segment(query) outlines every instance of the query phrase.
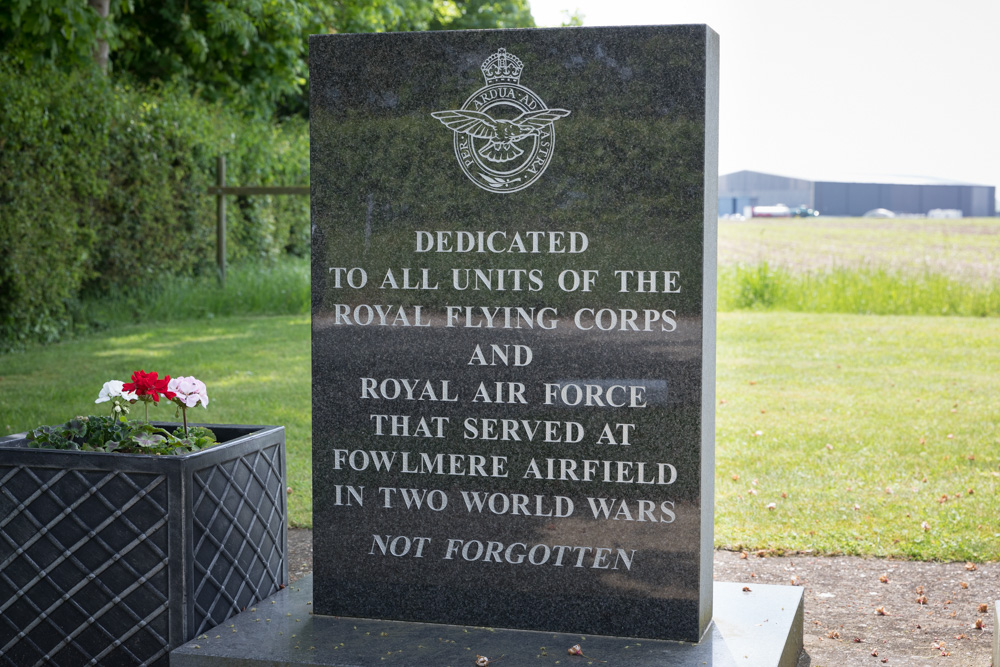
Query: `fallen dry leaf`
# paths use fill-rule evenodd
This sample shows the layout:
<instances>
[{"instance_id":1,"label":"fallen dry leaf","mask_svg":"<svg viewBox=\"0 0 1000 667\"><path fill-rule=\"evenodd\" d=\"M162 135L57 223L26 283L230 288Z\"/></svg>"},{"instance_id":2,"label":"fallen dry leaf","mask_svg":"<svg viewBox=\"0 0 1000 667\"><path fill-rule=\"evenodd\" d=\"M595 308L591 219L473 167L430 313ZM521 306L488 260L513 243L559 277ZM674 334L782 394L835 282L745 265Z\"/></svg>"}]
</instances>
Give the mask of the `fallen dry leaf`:
<instances>
[{"instance_id":1,"label":"fallen dry leaf","mask_svg":"<svg viewBox=\"0 0 1000 667\"><path fill-rule=\"evenodd\" d=\"M881 575L879 578L880 583L886 584L889 583L889 579L888 579L887 575Z\"/></svg>"},{"instance_id":2,"label":"fallen dry leaf","mask_svg":"<svg viewBox=\"0 0 1000 667\"><path fill-rule=\"evenodd\" d=\"M742 589L743 592L752 592L750 587L746 586L745 585Z\"/></svg>"},{"instance_id":3,"label":"fallen dry leaf","mask_svg":"<svg viewBox=\"0 0 1000 667\"><path fill-rule=\"evenodd\" d=\"M920 595L916 600L917 603L922 605L926 605L927 603L927 597L923 595Z\"/></svg>"},{"instance_id":4,"label":"fallen dry leaf","mask_svg":"<svg viewBox=\"0 0 1000 667\"><path fill-rule=\"evenodd\" d=\"M977 618L976 623L975 621L974 627L981 630L984 629L984 622L982 618Z\"/></svg>"},{"instance_id":5,"label":"fallen dry leaf","mask_svg":"<svg viewBox=\"0 0 1000 667\"><path fill-rule=\"evenodd\" d=\"M748 553L745 551L741 551L740 554L740 559L747 559L748 557Z\"/></svg>"},{"instance_id":6,"label":"fallen dry leaf","mask_svg":"<svg viewBox=\"0 0 1000 667\"><path fill-rule=\"evenodd\" d=\"M978 608L978 612L984 614L988 612L988 604L984 603L981 603Z\"/></svg>"},{"instance_id":7,"label":"fallen dry leaf","mask_svg":"<svg viewBox=\"0 0 1000 667\"><path fill-rule=\"evenodd\" d=\"M775 510L776 508L776 503L772 502L767 505L767 509L770 510Z\"/></svg>"},{"instance_id":8,"label":"fallen dry leaf","mask_svg":"<svg viewBox=\"0 0 1000 667\"><path fill-rule=\"evenodd\" d=\"M925 532L930 530L932 528L931 527L929 523L930 522L924 521L921 523L921 527Z\"/></svg>"},{"instance_id":9,"label":"fallen dry leaf","mask_svg":"<svg viewBox=\"0 0 1000 667\"><path fill-rule=\"evenodd\" d=\"M827 633L827 638L834 639L838 639L838 641L841 637L840 632L836 630L832 630Z\"/></svg>"},{"instance_id":10,"label":"fallen dry leaf","mask_svg":"<svg viewBox=\"0 0 1000 667\"><path fill-rule=\"evenodd\" d=\"M876 607L875 612L877 615L884 616L890 615L888 611L883 607L885 606L880 606Z\"/></svg>"},{"instance_id":11,"label":"fallen dry leaf","mask_svg":"<svg viewBox=\"0 0 1000 667\"><path fill-rule=\"evenodd\" d=\"M963 589L967 589L970 587L969 586L968 582L963 582L965 581L961 582L960 583L960 587Z\"/></svg>"},{"instance_id":12,"label":"fallen dry leaf","mask_svg":"<svg viewBox=\"0 0 1000 667\"><path fill-rule=\"evenodd\" d=\"M973 571L977 570L977 567L975 563L971 562L967 562L965 565L965 569L968 571Z\"/></svg>"}]
</instances>

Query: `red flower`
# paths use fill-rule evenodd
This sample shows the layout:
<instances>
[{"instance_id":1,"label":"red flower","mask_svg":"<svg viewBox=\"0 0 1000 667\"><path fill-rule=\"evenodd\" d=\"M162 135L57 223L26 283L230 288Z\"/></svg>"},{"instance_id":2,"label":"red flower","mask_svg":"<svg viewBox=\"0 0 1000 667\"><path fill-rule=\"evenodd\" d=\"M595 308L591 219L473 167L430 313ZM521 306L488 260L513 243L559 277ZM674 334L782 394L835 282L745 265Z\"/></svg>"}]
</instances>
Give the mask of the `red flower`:
<instances>
[{"instance_id":1,"label":"red flower","mask_svg":"<svg viewBox=\"0 0 1000 667\"><path fill-rule=\"evenodd\" d=\"M175 392L169 391L168 386L170 379L169 375L160 381L157 372L147 373L140 369L132 374L130 383L125 383L122 388L123 392L133 392L142 400L149 400L142 397L150 397L154 402L158 402L161 393L166 399L172 399L176 396Z\"/></svg>"}]
</instances>

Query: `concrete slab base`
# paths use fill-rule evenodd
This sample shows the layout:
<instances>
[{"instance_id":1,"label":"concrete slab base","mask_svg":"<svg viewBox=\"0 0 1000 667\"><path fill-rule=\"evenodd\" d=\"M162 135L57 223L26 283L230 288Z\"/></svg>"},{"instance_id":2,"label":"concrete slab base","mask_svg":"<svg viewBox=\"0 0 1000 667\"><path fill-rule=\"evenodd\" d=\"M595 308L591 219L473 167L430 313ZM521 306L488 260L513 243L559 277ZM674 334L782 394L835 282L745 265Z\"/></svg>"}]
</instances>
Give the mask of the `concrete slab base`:
<instances>
[{"instance_id":1,"label":"concrete slab base","mask_svg":"<svg viewBox=\"0 0 1000 667\"><path fill-rule=\"evenodd\" d=\"M1000 605L1000 600L994 601L993 610L993 636L992 659L992 663L994 667L1000 667L1000 610L998 610L998 605Z\"/></svg>"},{"instance_id":2,"label":"concrete slab base","mask_svg":"<svg viewBox=\"0 0 1000 667\"><path fill-rule=\"evenodd\" d=\"M714 587L714 622L700 644L543 632L321 616L312 615L312 575L171 652L170 667L250 667L305 666L343 667L406 666L474 667L478 656L485 656L498 667L557 665L567 667L600 664L610 667L670 667L709 666L795 667L803 644L803 588L755 584L747 593L741 584L715 582ZM570 656L567 649L579 643L585 656Z\"/></svg>"}]
</instances>

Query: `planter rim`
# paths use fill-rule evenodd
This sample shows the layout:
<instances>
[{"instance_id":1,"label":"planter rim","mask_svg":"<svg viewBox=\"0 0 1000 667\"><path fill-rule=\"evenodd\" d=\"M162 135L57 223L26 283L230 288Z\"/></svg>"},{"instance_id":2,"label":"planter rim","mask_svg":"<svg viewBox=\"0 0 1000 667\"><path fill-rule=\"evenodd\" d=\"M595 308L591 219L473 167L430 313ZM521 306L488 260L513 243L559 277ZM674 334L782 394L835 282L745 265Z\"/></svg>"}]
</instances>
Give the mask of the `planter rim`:
<instances>
[{"instance_id":1,"label":"planter rim","mask_svg":"<svg viewBox=\"0 0 1000 667\"><path fill-rule=\"evenodd\" d=\"M8 443L25 440L28 432L24 432L0 437L0 450L43 452L53 454L95 457L94 461L106 457L117 459L127 458L149 460L166 460L171 461L192 458L207 454L222 447L237 444L244 441L251 436L267 432L274 432L285 429L283 426L230 424L189 423L188 427L201 426L214 430L219 429L231 429L250 430L234 438L219 442L212 446L198 451L181 454L165 455L135 453L103 452L48 448L34 448L21 445L13 446ZM149 422L155 427L183 426L181 422Z\"/></svg>"}]
</instances>

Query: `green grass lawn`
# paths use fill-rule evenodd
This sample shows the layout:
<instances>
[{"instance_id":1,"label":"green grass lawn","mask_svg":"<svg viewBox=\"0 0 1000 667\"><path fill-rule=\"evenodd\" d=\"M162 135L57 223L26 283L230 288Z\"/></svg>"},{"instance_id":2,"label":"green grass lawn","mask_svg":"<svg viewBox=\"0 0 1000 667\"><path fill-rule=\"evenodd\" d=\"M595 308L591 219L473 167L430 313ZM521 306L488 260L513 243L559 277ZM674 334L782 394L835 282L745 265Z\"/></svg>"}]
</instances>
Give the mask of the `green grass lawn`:
<instances>
[{"instance_id":1,"label":"green grass lawn","mask_svg":"<svg viewBox=\"0 0 1000 667\"><path fill-rule=\"evenodd\" d=\"M127 380L134 369L156 371L162 376L194 375L206 383L210 400L208 408L189 409L189 420L216 423L283 425L286 430L290 520L296 525L311 524L311 412L310 319L308 315L229 318L150 325L132 325L102 334L0 356L0 428L5 433L24 431L41 424L60 423L78 414L103 414L102 405L93 404L105 380ZM150 419L174 421L176 408L170 403L150 409ZM141 415L142 406L136 404L134 411Z\"/></svg>"},{"instance_id":2,"label":"green grass lawn","mask_svg":"<svg viewBox=\"0 0 1000 667\"><path fill-rule=\"evenodd\" d=\"M732 548L798 550L952 560L999 560L1000 556L1000 360L996 319L734 312L720 314L718 330L716 524L716 544ZM121 328L113 332L0 357L0 428L13 432L101 410L92 403L106 379L126 379L134 369L200 377L209 386L210 408L193 412L211 423L277 423L287 429L291 523L302 527L311 525L310 319L306 315L247 318L229 318ZM162 406L153 412L157 418L173 419L174 409Z\"/></svg>"},{"instance_id":3,"label":"green grass lawn","mask_svg":"<svg viewBox=\"0 0 1000 667\"><path fill-rule=\"evenodd\" d=\"M958 220L837 218L821 218L755 219L744 221L719 220L719 265L747 264L754 265L764 262L798 271L865 267L919 274L938 274L958 279L1000 279L1000 218L970 218Z\"/></svg>"},{"instance_id":4,"label":"green grass lawn","mask_svg":"<svg viewBox=\"0 0 1000 667\"><path fill-rule=\"evenodd\" d=\"M894 317L742 312L721 314L718 329L716 504L716 544L732 548L775 549L952 560L997 560L1000 556L1000 353L996 319L928 317Z\"/></svg>"}]
</instances>

